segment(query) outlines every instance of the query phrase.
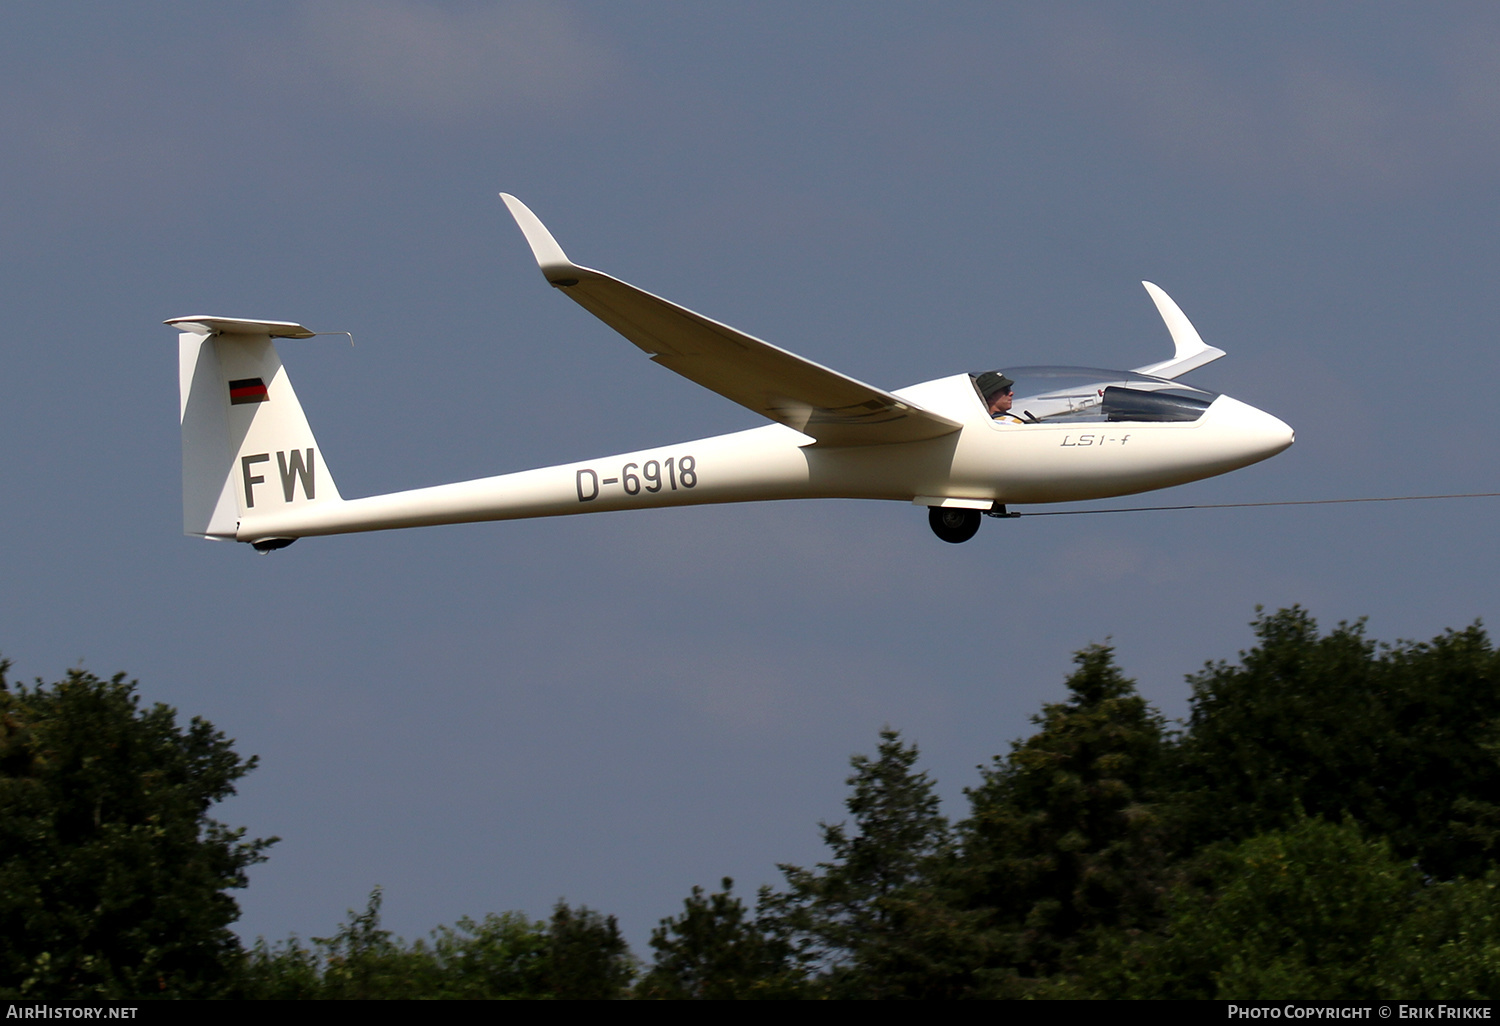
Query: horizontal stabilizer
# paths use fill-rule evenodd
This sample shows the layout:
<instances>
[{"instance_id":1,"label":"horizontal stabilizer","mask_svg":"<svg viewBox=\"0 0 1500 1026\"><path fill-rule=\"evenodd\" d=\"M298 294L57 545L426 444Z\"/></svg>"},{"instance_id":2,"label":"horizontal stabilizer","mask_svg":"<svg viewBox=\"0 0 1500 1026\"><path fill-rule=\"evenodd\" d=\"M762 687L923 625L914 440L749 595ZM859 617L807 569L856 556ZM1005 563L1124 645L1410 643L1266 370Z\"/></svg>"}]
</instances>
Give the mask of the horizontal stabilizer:
<instances>
[{"instance_id":1,"label":"horizontal stabilizer","mask_svg":"<svg viewBox=\"0 0 1500 1026\"><path fill-rule=\"evenodd\" d=\"M287 338L302 339L314 337L316 333L299 324L289 322L269 321L203 316L192 316L168 320L163 322L183 332L205 335L224 334L263 335L275 338Z\"/></svg>"},{"instance_id":2,"label":"horizontal stabilizer","mask_svg":"<svg viewBox=\"0 0 1500 1026\"><path fill-rule=\"evenodd\" d=\"M890 394L715 321L603 273L572 263L540 220L517 198L501 193L548 281L665 367L761 415L810 436L825 445L866 445L918 441L955 432L962 425Z\"/></svg>"},{"instance_id":3,"label":"horizontal stabilizer","mask_svg":"<svg viewBox=\"0 0 1500 1026\"><path fill-rule=\"evenodd\" d=\"M1136 372L1169 379L1174 379L1227 355L1224 351L1206 344L1191 322L1166 292L1152 282L1142 281L1143 285L1150 295L1165 323L1174 342L1175 352L1172 359L1136 369Z\"/></svg>"}]
</instances>

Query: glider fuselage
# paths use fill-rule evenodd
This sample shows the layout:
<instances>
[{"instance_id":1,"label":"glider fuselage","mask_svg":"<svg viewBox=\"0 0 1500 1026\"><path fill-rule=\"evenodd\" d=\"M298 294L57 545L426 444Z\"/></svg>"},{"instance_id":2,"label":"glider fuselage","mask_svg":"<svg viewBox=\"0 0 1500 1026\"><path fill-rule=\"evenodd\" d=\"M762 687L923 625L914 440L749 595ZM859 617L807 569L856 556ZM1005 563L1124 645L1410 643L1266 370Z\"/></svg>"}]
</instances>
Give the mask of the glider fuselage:
<instances>
[{"instance_id":1,"label":"glider fuselage","mask_svg":"<svg viewBox=\"0 0 1500 1026\"><path fill-rule=\"evenodd\" d=\"M1111 497L1163 488L1221 474L1265 459L1292 444L1292 431L1279 420L1228 396L1219 395L1197 420L1185 423L1087 422L1008 424L990 420L966 373L897 390L894 394L962 423L960 431L921 441L861 446L826 446L780 424L567 464L364 498L312 504L301 503L303 483L293 478L289 500L277 472L291 454L267 452L265 482L238 482L259 512L241 518L235 537L242 541L445 524L701 504L805 498L879 499L988 510L1006 504L1050 503Z\"/></svg>"}]
</instances>

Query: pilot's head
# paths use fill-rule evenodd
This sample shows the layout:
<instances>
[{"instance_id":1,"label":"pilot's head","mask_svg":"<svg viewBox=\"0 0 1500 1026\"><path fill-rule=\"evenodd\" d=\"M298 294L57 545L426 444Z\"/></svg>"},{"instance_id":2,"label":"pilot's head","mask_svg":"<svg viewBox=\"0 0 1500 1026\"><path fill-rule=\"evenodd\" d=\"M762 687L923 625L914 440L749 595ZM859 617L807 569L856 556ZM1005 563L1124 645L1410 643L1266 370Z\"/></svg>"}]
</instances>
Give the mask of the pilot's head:
<instances>
[{"instance_id":1,"label":"pilot's head","mask_svg":"<svg viewBox=\"0 0 1500 1026\"><path fill-rule=\"evenodd\" d=\"M976 383L988 410L991 415L1008 412L1013 402L1013 381L999 371L989 371L978 376Z\"/></svg>"}]
</instances>

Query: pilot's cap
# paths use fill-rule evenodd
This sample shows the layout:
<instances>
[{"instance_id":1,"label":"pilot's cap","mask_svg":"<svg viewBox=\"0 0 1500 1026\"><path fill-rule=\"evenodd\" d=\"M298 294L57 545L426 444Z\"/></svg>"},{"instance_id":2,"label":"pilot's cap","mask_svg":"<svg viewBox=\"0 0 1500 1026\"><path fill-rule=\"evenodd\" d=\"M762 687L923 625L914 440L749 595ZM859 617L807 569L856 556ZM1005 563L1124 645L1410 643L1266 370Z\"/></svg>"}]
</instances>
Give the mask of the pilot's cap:
<instances>
[{"instance_id":1,"label":"pilot's cap","mask_svg":"<svg viewBox=\"0 0 1500 1026\"><path fill-rule=\"evenodd\" d=\"M1011 389L1014 384L1013 380L998 371L991 371L980 374L976 380L977 387L984 398L987 402L996 394Z\"/></svg>"}]
</instances>

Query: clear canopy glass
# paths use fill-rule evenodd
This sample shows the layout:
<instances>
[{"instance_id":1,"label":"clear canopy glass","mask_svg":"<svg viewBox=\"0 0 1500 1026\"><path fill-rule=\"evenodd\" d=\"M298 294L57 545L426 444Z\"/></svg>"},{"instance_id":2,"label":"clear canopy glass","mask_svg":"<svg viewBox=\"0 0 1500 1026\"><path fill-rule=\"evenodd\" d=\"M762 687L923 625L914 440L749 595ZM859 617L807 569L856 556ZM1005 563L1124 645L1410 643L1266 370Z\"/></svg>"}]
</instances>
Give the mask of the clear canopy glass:
<instances>
[{"instance_id":1,"label":"clear canopy glass","mask_svg":"<svg viewBox=\"0 0 1500 1026\"><path fill-rule=\"evenodd\" d=\"M1218 395L1170 380L1128 371L1074 367L1032 366L1003 369L999 372L1013 380L1014 401L1010 413L1027 423L1154 422L1189 422L1197 420Z\"/></svg>"}]
</instances>

